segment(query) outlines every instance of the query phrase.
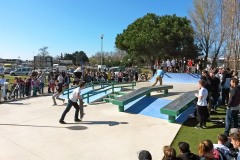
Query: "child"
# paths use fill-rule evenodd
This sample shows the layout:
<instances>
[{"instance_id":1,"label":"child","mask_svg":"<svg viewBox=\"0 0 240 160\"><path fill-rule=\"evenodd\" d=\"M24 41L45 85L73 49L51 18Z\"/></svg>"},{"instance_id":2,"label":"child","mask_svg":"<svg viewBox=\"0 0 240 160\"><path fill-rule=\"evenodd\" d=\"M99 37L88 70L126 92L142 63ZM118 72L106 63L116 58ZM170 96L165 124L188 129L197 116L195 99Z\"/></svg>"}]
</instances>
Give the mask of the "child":
<instances>
[{"instance_id":1,"label":"child","mask_svg":"<svg viewBox=\"0 0 240 160\"><path fill-rule=\"evenodd\" d=\"M49 82L49 93L52 93L50 92L54 93L55 91L55 85L56 87L55 82L53 77Z\"/></svg>"}]
</instances>

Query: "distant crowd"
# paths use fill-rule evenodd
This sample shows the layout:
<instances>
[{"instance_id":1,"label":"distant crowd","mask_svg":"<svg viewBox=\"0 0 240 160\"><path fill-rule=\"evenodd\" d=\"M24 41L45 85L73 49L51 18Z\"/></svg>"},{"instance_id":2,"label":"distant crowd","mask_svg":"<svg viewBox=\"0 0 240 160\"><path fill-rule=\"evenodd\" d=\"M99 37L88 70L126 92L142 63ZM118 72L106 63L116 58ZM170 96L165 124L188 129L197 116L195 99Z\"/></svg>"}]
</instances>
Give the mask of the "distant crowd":
<instances>
[{"instance_id":1,"label":"distant crowd","mask_svg":"<svg viewBox=\"0 0 240 160\"><path fill-rule=\"evenodd\" d=\"M103 70L105 71L97 70L92 70L88 69L82 70L80 67L75 70L76 71L72 74L65 72L57 72L59 71L53 73L47 74L41 71L33 71L28 77L24 77L18 76L14 78L14 81L11 85L8 78L7 80L4 75L0 79L2 94L3 99L6 100L18 99L19 98L28 97L45 94L45 92L55 94L56 92L61 93L65 89L69 88L69 84L77 85L80 81L84 81L87 83L99 81L104 82L116 82L120 83L122 82L141 81L145 81L149 79L148 74L139 74L139 70L132 68L127 68L118 72L114 72L111 70ZM46 92L44 88L48 88Z\"/></svg>"},{"instance_id":2,"label":"distant crowd","mask_svg":"<svg viewBox=\"0 0 240 160\"><path fill-rule=\"evenodd\" d=\"M155 74L155 70L156 72L158 66L159 66L165 69L166 72L177 73L201 73L201 72L203 69L203 60L201 59L194 59L196 60L190 59L185 59L187 58L180 59L175 58L171 59L167 59L162 61L160 60L155 60L155 62L153 67L154 73L152 74Z\"/></svg>"}]
</instances>

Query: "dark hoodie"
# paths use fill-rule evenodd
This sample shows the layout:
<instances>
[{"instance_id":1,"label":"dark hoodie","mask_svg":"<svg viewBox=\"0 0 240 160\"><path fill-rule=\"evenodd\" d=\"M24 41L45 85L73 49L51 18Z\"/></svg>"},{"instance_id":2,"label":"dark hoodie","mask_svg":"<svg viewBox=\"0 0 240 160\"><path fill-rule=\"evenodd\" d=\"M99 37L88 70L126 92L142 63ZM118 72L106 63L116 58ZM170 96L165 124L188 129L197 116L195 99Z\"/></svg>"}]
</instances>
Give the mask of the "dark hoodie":
<instances>
[{"instance_id":1,"label":"dark hoodie","mask_svg":"<svg viewBox=\"0 0 240 160\"><path fill-rule=\"evenodd\" d=\"M190 152L185 152L187 153L184 153L177 156L182 160L199 160L200 159L199 156Z\"/></svg>"}]
</instances>

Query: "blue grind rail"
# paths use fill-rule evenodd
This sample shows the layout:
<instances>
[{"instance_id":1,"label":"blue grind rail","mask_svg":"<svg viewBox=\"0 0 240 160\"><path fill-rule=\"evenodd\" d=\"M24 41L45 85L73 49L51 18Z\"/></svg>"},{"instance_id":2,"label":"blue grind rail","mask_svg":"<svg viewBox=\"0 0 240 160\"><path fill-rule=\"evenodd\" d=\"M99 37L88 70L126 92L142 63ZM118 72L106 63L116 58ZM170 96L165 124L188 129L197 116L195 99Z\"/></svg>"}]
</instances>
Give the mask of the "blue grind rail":
<instances>
[{"instance_id":1,"label":"blue grind rail","mask_svg":"<svg viewBox=\"0 0 240 160\"><path fill-rule=\"evenodd\" d=\"M201 76L199 74L189 73L165 73L164 77L163 78L163 83L198 83L199 79L200 81ZM155 82L156 76L154 76L149 82L153 83Z\"/></svg>"},{"instance_id":2,"label":"blue grind rail","mask_svg":"<svg viewBox=\"0 0 240 160\"><path fill-rule=\"evenodd\" d=\"M93 90L92 87L87 87L89 88L85 88L81 91L81 95L88 92L92 92L93 94L97 94L90 97L89 98L89 103L93 102L106 96L107 95L112 93L112 89L110 89L112 87L108 87L106 88L100 89L96 91ZM67 94L65 95L61 94L59 97L59 98L68 99L67 96ZM114 91L117 92L121 91L121 90L120 86L119 88L114 88ZM70 89L70 90L69 93L70 91L69 97L72 93L71 92L75 89ZM83 100L86 104L87 103L87 99L86 98ZM108 89L110 90L108 90L105 92L100 92L107 89ZM67 93L68 92L66 91L63 93Z\"/></svg>"}]
</instances>

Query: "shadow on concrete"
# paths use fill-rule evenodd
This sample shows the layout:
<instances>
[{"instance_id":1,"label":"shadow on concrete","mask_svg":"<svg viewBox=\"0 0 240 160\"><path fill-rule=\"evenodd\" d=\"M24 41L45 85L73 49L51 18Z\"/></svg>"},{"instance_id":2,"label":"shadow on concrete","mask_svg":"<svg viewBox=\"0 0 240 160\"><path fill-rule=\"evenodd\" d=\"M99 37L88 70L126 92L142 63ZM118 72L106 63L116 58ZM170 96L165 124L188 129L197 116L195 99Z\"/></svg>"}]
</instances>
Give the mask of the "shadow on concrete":
<instances>
[{"instance_id":1,"label":"shadow on concrete","mask_svg":"<svg viewBox=\"0 0 240 160\"><path fill-rule=\"evenodd\" d=\"M24 127L35 127L39 128L37 127L44 128L66 128L72 130L84 130L88 128L85 126L69 126L65 127L53 126L44 126L32 125L28 125L14 124L0 124L0 126L9 126ZM73 124L77 125L80 123L66 123L69 124Z\"/></svg>"},{"instance_id":2,"label":"shadow on concrete","mask_svg":"<svg viewBox=\"0 0 240 160\"><path fill-rule=\"evenodd\" d=\"M186 92L168 92L168 94L163 94L159 93L161 94L152 95L150 96L157 98L170 97L171 96L180 95ZM162 93L163 93L163 92L162 91Z\"/></svg>"},{"instance_id":3,"label":"shadow on concrete","mask_svg":"<svg viewBox=\"0 0 240 160\"><path fill-rule=\"evenodd\" d=\"M121 124L128 124L128 122L123 122L109 121L83 121L78 123L81 123L79 124L93 125L106 125L104 124L111 126L115 126Z\"/></svg>"},{"instance_id":4,"label":"shadow on concrete","mask_svg":"<svg viewBox=\"0 0 240 160\"><path fill-rule=\"evenodd\" d=\"M84 130L88 128L85 126L70 126L68 127L62 127L65 128L72 130Z\"/></svg>"},{"instance_id":5,"label":"shadow on concrete","mask_svg":"<svg viewBox=\"0 0 240 160\"><path fill-rule=\"evenodd\" d=\"M158 98L152 96L150 97L144 97L130 106L129 108L125 109L126 114L127 113L134 114L138 114L146 108L151 104L157 100Z\"/></svg>"},{"instance_id":6,"label":"shadow on concrete","mask_svg":"<svg viewBox=\"0 0 240 160\"><path fill-rule=\"evenodd\" d=\"M11 102L4 102L4 104L8 104L12 105L10 104L15 105L30 105L32 103L28 103L16 102L18 101L14 102L15 101Z\"/></svg>"}]
</instances>

